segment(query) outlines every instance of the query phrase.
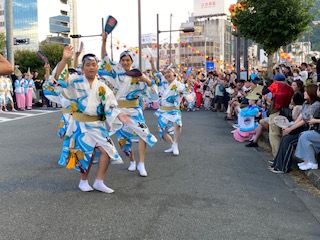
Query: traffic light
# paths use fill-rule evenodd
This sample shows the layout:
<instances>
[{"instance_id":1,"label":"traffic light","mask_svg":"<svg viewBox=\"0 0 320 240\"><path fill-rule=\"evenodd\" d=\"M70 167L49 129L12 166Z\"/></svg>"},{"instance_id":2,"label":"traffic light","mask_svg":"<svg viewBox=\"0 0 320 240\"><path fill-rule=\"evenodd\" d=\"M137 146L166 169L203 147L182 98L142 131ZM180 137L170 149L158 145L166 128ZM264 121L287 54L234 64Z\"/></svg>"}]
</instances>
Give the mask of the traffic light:
<instances>
[{"instance_id":1,"label":"traffic light","mask_svg":"<svg viewBox=\"0 0 320 240\"><path fill-rule=\"evenodd\" d=\"M79 34L73 34L69 36L72 38L79 38L83 37Z\"/></svg>"},{"instance_id":2,"label":"traffic light","mask_svg":"<svg viewBox=\"0 0 320 240\"><path fill-rule=\"evenodd\" d=\"M190 28L185 28L181 30L185 33L191 32L194 32L196 30L192 27Z\"/></svg>"}]
</instances>

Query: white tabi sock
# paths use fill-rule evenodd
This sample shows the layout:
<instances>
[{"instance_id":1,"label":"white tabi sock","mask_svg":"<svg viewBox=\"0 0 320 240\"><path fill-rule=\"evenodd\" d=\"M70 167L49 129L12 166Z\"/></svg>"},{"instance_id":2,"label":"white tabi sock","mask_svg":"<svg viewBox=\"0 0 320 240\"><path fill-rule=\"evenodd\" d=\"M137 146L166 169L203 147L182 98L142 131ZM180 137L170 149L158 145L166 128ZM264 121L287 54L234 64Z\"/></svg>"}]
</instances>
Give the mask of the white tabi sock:
<instances>
[{"instance_id":1,"label":"white tabi sock","mask_svg":"<svg viewBox=\"0 0 320 240\"><path fill-rule=\"evenodd\" d=\"M175 155L179 155L178 143L177 145L177 143L173 143L173 154Z\"/></svg>"},{"instance_id":2,"label":"white tabi sock","mask_svg":"<svg viewBox=\"0 0 320 240\"><path fill-rule=\"evenodd\" d=\"M81 190L82 191L86 192L95 190L89 185L88 180L83 180L81 179L79 184L78 186Z\"/></svg>"},{"instance_id":3,"label":"white tabi sock","mask_svg":"<svg viewBox=\"0 0 320 240\"><path fill-rule=\"evenodd\" d=\"M172 146L168 149L163 151L166 153L172 153L173 151L173 145L170 145Z\"/></svg>"},{"instance_id":4,"label":"white tabi sock","mask_svg":"<svg viewBox=\"0 0 320 240\"><path fill-rule=\"evenodd\" d=\"M114 191L114 190L108 187L104 184L103 180L100 180L96 179L93 185L93 188L99 191L106 193L113 193Z\"/></svg>"},{"instance_id":5,"label":"white tabi sock","mask_svg":"<svg viewBox=\"0 0 320 240\"><path fill-rule=\"evenodd\" d=\"M139 170L140 176L145 177L147 177L147 171L146 171L144 162L139 162L138 166L137 167L138 172Z\"/></svg>"},{"instance_id":6,"label":"white tabi sock","mask_svg":"<svg viewBox=\"0 0 320 240\"><path fill-rule=\"evenodd\" d=\"M130 166L128 167L128 171L135 171L136 169L136 161L130 161Z\"/></svg>"}]
</instances>

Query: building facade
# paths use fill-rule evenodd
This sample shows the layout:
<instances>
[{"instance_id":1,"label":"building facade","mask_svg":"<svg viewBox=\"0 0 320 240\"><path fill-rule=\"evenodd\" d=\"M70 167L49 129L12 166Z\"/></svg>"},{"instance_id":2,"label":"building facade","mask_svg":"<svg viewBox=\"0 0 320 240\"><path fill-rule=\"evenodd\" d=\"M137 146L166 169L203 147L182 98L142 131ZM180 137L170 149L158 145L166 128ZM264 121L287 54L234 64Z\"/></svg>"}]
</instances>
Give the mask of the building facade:
<instances>
[{"instance_id":1,"label":"building facade","mask_svg":"<svg viewBox=\"0 0 320 240\"><path fill-rule=\"evenodd\" d=\"M180 62L181 66L187 67L204 68L207 60L216 60L220 65L231 64L233 57L233 44L232 27L230 22L225 15L221 14L220 16L211 15L207 16L198 16L190 17L189 22L181 25L181 28L190 27L190 24L194 26L196 32L190 33L180 33L180 40L182 44L180 44ZM223 64L219 63L223 62Z\"/></svg>"},{"instance_id":2,"label":"building facade","mask_svg":"<svg viewBox=\"0 0 320 240\"><path fill-rule=\"evenodd\" d=\"M6 0L0 0L0 33L5 32L5 20L4 22L5 18L4 13L5 6L4 1Z\"/></svg>"},{"instance_id":3,"label":"building facade","mask_svg":"<svg viewBox=\"0 0 320 240\"><path fill-rule=\"evenodd\" d=\"M70 43L69 34L74 32L77 30L76 15L76 0L12 0L13 32L14 50L25 49L34 50L38 50L41 42L45 40L63 43ZM5 9L4 4L4 0L0 0L0 31L6 31L1 26L2 17L1 14L1 8Z\"/></svg>"}]
</instances>

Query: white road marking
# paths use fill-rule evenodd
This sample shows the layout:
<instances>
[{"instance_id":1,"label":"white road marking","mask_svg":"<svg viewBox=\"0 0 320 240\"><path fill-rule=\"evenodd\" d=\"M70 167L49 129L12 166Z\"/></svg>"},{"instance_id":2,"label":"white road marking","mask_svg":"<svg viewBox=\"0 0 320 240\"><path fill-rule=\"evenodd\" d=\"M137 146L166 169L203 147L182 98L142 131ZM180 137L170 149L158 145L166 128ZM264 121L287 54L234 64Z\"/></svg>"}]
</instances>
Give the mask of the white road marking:
<instances>
[{"instance_id":1,"label":"white road marking","mask_svg":"<svg viewBox=\"0 0 320 240\"><path fill-rule=\"evenodd\" d=\"M46 110L42 110L32 109L34 110L27 111L21 112L23 111L15 112L11 112L0 113L0 123L5 122L11 121L18 120L29 117L37 116L47 114L58 112L62 111L60 110L52 110L54 111Z\"/></svg>"}]
</instances>

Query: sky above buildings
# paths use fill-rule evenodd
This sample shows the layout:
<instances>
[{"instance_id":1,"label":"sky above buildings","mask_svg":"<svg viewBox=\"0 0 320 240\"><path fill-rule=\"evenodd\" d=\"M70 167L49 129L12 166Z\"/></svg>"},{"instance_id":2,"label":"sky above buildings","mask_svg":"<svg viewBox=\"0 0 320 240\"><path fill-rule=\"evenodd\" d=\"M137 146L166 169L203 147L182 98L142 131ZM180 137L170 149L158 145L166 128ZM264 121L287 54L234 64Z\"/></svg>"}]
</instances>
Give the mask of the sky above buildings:
<instances>
[{"instance_id":1,"label":"sky above buildings","mask_svg":"<svg viewBox=\"0 0 320 240\"><path fill-rule=\"evenodd\" d=\"M99 34L102 30L101 18L106 19L108 15L112 15L118 20L118 24L113 33L113 44L119 47L119 51L115 49L114 55L119 55L124 49L124 45L128 47L134 47L138 45L138 0L78 0L78 34L85 35L90 35ZM159 14L159 29L163 31L170 29L170 14L172 14L172 30L179 29L181 23L186 22L193 11L194 0L141 0L141 22L142 34L156 33L157 26L156 15ZM101 37L94 37L92 38L81 38L80 41L84 42L85 50L87 52L92 52L100 55ZM161 33L159 38L160 42L169 42L169 33ZM172 42L177 42L179 36L179 32L172 32Z\"/></svg>"}]
</instances>

